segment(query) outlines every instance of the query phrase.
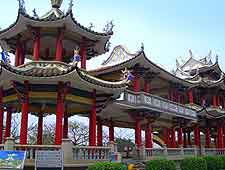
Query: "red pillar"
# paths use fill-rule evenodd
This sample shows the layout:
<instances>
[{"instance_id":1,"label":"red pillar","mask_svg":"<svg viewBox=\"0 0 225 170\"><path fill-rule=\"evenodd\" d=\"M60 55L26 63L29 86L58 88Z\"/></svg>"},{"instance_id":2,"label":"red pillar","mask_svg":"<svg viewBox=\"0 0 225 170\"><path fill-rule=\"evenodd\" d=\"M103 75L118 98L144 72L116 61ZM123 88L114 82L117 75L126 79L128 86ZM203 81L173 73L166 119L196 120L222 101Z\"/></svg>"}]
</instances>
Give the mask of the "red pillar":
<instances>
[{"instance_id":1,"label":"red pillar","mask_svg":"<svg viewBox=\"0 0 225 170\"><path fill-rule=\"evenodd\" d=\"M103 144L102 139L103 141L102 133L102 129L103 131L102 126L102 124L100 120L97 125L97 146L102 146Z\"/></svg>"},{"instance_id":2,"label":"red pillar","mask_svg":"<svg viewBox=\"0 0 225 170\"><path fill-rule=\"evenodd\" d=\"M20 62L20 60L21 52L22 52L20 39L18 39L16 45L15 59L15 66L19 66Z\"/></svg>"},{"instance_id":3,"label":"red pillar","mask_svg":"<svg viewBox=\"0 0 225 170\"><path fill-rule=\"evenodd\" d=\"M35 28L35 35L33 43L33 55L34 61L38 61L40 56L39 52L40 54L40 28Z\"/></svg>"},{"instance_id":4,"label":"red pillar","mask_svg":"<svg viewBox=\"0 0 225 170\"><path fill-rule=\"evenodd\" d=\"M149 123L146 124L145 133L145 147L148 148L152 148L153 147L152 140L152 128L151 128Z\"/></svg>"},{"instance_id":5,"label":"red pillar","mask_svg":"<svg viewBox=\"0 0 225 170\"><path fill-rule=\"evenodd\" d=\"M189 104L193 104L193 92L191 88L190 90L189 88L188 93Z\"/></svg>"},{"instance_id":6,"label":"red pillar","mask_svg":"<svg viewBox=\"0 0 225 170\"><path fill-rule=\"evenodd\" d=\"M200 146L200 132L199 127L195 127L194 132L194 137L195 141L194 139L195 142L195 146L198 147Z\"/></svg>"},{"instance_id":7,"label":"red pillar","mask_svg":"<svg viewBox=\"0 0 225 170\"><path fill-rule=\"evenodd\" d=\"M223 148L223 131L222 127L218 127L217 130L217 144L218 148Z\"/></svg>"},{"instance_id":8,"label":"red pillar","mask_svg":"<svg viewBox=\"0 0 225 170\"><path fill-rule=\"evenodd\" d=\"M24 81L25 90L24 94L25 92L25 97L23 101L22 99L22 110L21 121L20 136L20 144L24 145L27 144L27 135L28 119L28 110L29 100L29 96L28 81Z\"/></svg>"},{"instance_id":9,"label":"red pillar","mask_svg":"<svg viewBox=\"0 0 225 170\"><path fill-rule=\"evenodd\" d=\"M223 127L223 146L225 149L225 127Z\"/></svg>"},{"instance_id":10,"label":"red pillar","mask_svg":"<svg viewBox=\"0 0 225 170\"><path fill-rule=\"evenodd\" d=\"M81 52L80 50L81 58L81 68L86 69L86 60L87 56L86 58L87 52L87 51L85 47L81 47Z\"/></svg>"},{"instance_id":11,"label":"red pillar","mask_svg":"<svg viewBox=\"0 0 225 170\"><path fill-rule=\"evenodd\" d=\"M23 46L21 49L21 51L19 59L19 65L23 65L25 60L25 53L26 47L24 43Z\"/></svg>"},{"instance_id":12,"label":"red pillar","mask_svg":"<svg viewBox=\"0 0 225 170\"><path fill-rule=\"evenodd\" d=\"M179 128L178 131L178 144L179 146L183 146L183 140L182 135L183 131L182 133L182 128Z\"/></svg>"},{"instance_id":13,"label":"red pillar","mask_svg":"<svg viewBox=\"0 0 225 170\"><path fill-rule=\"evenodd\" d=\"M140 119L136 118L135 123L135 143L138 149L139 147L140 149L141 143L141 123Z\"/></svg>"},{"instance_id":14,"label":"red pillar","mask_svg":"<svg viewBox=\"0 0 225 170\"><path fill-rule=\"evenodd\" d=\"M112 123L111 124L109 127L109 141L114 141L114 127Z\"/></svg>"},{"instance_id":15,"label":"red pillar","mask_svg":"<svg viewBox=\"0 0 225 170\"><path fill-rule=\"evenodd\" d=\"M215 94L213 97L212 95L212 107L217 107L217 98Z\"/></svg>"},{"instance_id":16,"label":"red pillar","mask_svg":"<svg viewBox=\"0 0 225 170\"><path fill-rule=\"evenodd\" d=\"M135 76L133 80L133 91L135 92L139 92L140 88L139 79L139 75L137 74L135 74Z\"/></svg>"},{"instance_id":17,"label":"red pillar","mask_svg":"<svg viewBox=\"0 0 225 170\"><path fill-rule=\"evenodd\" d=\"M56 113L56 121L55 138L55 145L61 145L62 139L62 121L64 109L63 96L63 86L62 82L60 82L58 83L57 92L57 96Z\"/></svg>"},{"instance_id":18,"label":"red pillar","mask_svg":"<svg viewBox=\"0 0 225 170\"><path fill-rule=\"evenodd\" d=\"M150 91L150 82L149 84L148 80L144 80L144 92L149 93Z\"/></svg>"},{"instance_id":19,"label":"red pillar","mask_svg":"<svg viewBox=\"0 0 225 170\"><path fill-rule=\"evenodd\" d=\"M38 114L38 128L37 139L37 143L38 145L42 145L42 139L43 125L43 115L40 111Z\"/></svg>"},{"instance_id":20,"label":"red pillar","mask_svg":"<svg viewBox=\"0 0 225 170\"><path fill-rule=\"evenodd\" d=\"M164 127L163 132L164 143L168 148L168 130L169 129L165 128Z\"/></svg>"},{"instance_id":21,"label":"red pillar","mask_svg":"<svg viewBox=\"0 0 225 170\"><path fill-rule=\"evenodd\" d=\"M61 29L59 29L57 38L56 43L56 47L55 60L58 61L62 61L62 54L63 48L62 44L63 32Z\"/></svg>"},{"instance_id":22,"label":"red pillar","mask_svg":"<svg viewBox=\"0 0 225 170\"><path fill-rule=\"evenodd\" d=\"M172 128L171 131L171 146L172 148L176 148L176 139L175 132L175 128Z\"/></svg>"},{"instance_id":23,"label":"red pillar","mask_svg":"<svg viewBox=\"0 0 225 170\"><path fill-rule=\"evenodd\" d=\"M205 146L206 148L210 148L210 130L211 129L207 128L205 130Z\"/></svg>"},{"instance_id":24,"label":"red pillar","mask_svg":"<svg viewBox=\"0 0 225 170\"><path fill-rule=\"evenodd\" d=\"M11 121L12 115L11 108L7 108L6 124L5 131L5 141L7 137L10 137L11 131Z\"/></svg>"},{"instance_id":25,"label":"red pillar","mask_svg":"<svg viewBox=\"0 0 225 170\"><path fill-rule=\"evenodd\" d=\"M3 90L1 86L0 89L0 144L4 143L3 142L3 123L4 115L3 100Z\"/></svg>"},{"instance_id":26,"label":"red pillar","mask_svg":"<svg viewBox=\"0 0 225 170\"><path fill-rule=\"evenodd\" d=\"M64 113L64 118L63 131L63 137L64 139L68 138L68 114L66 110Z\"/></svg>"},{"instance_id":27,"label":"red pillar","mask_svg":"<svg viewBox=\"0 0 225 170\"><path fill-rule=\"evenodd\" d=\"M96 90L94 90L93 93L93 100L92 107L89 118L89 146L96 146Z\"/></svg>"}]
</instances>

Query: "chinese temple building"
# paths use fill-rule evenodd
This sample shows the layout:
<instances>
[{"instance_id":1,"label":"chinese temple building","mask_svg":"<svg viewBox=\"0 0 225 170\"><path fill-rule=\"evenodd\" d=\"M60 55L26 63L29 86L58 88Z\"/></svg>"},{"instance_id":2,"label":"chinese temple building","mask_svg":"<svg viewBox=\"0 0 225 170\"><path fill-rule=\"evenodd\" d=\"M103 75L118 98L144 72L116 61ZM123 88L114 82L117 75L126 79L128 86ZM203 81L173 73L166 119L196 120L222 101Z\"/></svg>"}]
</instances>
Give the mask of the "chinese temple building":
<instances>
[{"instance_id":1,"label":"chinese temple building","mask_svg":"<svg viewBox=\"0 0 225 170\"><path fill-rule=\"evenodd\" d=\"M109 126L109 143L114 141L114 127L135 129L135 142L137 152L145 148L145 159L159 153L153 147L153 141L162 146L161 155L166 147L167 155L176 153L189 154L196 154L203 147L205 153L218 153L225 148L225 87L224 74L219 65L217 56L214 64L211 59L211 54L199 60L194 58L191 51L188 61L182 64L177 61L177 68L172 74L151 61L146 55L142 46L140 50L132 54L122 46L116 46L110 55L98 68L91 70L86 68L86 61L109 51L109 41L113 33L113 23L108 23L103 33L96 32L83 26L74 18L72 10L72 0L66 13L59 10L63 0L51 0L52 9L40 18L34 11L33 17L26 13L23 1L19 0L19 9L16 21L9 27L0 31L0 45L3 49L0 70L0 143L4 143L10 137L11 125L11 114L21 112L21 120L20 137L18 146L38 148L27 145L28 113L38 117L37 145L42 148L43 118L48 115L56 114L55 144L54 148L60 146L63 138L68 138L68 118L72 116L77 115L89 118L89 146L85 148L72 147L74 160L78 151L82 153L94 148L98 155L94 160L100 160L104 157L98 156L109 148L103 147L102 126ZM8 64L7 52L13 53L15 57L15 63ZM7 112L5 132L3 135L3 120L5 111ZM142 131L146 131L144 141L141 136ZM84 155L83 159L90 159Z\"/></svg>"}]
</instances>

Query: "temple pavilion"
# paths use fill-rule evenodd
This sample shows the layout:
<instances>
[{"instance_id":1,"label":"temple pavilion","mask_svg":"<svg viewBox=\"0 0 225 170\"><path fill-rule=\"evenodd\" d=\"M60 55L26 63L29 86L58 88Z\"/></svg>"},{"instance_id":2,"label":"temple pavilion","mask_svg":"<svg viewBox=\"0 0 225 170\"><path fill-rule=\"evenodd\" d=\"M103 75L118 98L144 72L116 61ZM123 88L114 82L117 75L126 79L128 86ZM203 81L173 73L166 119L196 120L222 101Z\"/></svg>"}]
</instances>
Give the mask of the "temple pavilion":
<instances>
[{"instance_id":1,"label":"temple pavilion","mask_svg":"<svg viewBox=\"0 0 225 170\"><path fill-rule=\"evenodd\" d=\"M113 34L113 24L108 22L103 33L96 32L83 26L74 18L72 10L72 0L67 12L63 13L60 9L63 0L51 0L52 9L43 16L38 16L35 12L33 17L26 13L23 1L19 0L19 9L16 21L9 27L0 31L0 44L3 49L0 70L0 143L6 138L10 136L11 114L21 111L20 145L27 145L27 136L28 114L32 114L38 116L38 125L37 144L42 145L43 116L56 114L55 145L61 145L62 138L68 138L68 118L74 115L89 117L89 146L95 147L102 146L102 126L109 126L109 141L114 142L114 127L135 129L135 143L138 151L142 146L148 149L152 149L154 141L163 147L172 148L214 148L221 149L225 147L225 88L224 73L219 65L217 56L214 63L210 54L198 61L189 50L189 59L182 64L177 61L177 68L172 74L151 61L144 51L144 45L135 53L131 53L121 45L116 46L108 57L98 68L91 70L86 68L86 61L92 58L108 52L110 38ZM16 62L10 64L5 59L7 52L14 53ZM3 136L3 111L7 112L5 133ZM145 140L140 136L145 130Z\"/></svg>"}]
</instances>

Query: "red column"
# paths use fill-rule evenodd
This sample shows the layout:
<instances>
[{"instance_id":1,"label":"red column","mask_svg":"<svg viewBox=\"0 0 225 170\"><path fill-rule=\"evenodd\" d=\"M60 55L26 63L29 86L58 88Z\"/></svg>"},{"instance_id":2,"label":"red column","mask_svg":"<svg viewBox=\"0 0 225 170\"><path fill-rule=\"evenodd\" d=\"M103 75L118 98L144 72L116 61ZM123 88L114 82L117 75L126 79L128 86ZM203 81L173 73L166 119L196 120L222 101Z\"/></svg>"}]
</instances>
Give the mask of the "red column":
<instances>
[{"instance_id":1,"label":"red column","mask_svg":"<svg viewBox=\"0 0 225 170\"><path fill-rule=\"evenodd\" d=\"M150 82L149 84L148 80L144 80L144 92L149 93L150 91Z\"/></svg>"},{"instance_id":2,"label":"red column","mask_svg":"<svg viewBox=\"0 0 225 170\"><path fill-rule=\"evenodd\" d=\"M11 121L12 115L11 108L7 108L6 124L5 131L5 141L7 137L10 137L11 131Z\"/></svg>"},{"instance_id":3,"label":"red column","mask_svg":"<svg viewBox=\"0 0 225 170\"><path fill-rule=\"evenodd\" d=\"M102 129L103 131L102 126L102 124L100 120L97 125L97 146L102 146L103 145L102 138L103 140L102 133Z\"/></svg>"},{"instance_id":4,"label":"red column","mask_svg":"<svg viewBox=\"0 0 225 170\"><path fill-rule=\"evenodd\" d=\"M171 146L172 148L176 148L176 141L175 136L176 138L175 133L175 128L172 128L171 131Z\"/></svg>"},{"instance_id":5,"label":"red column","mask_svg":"<svg viewBox=\"0 0 225 170\"><path fill-rule=\"evenodd\" d=\"M225 149L225 127L223 127L223 146Z\"/></svg>"},{"instance_id":6,"label":"red column","mask_svg":"<svg viewBox=\"0 0 225 170\"><path fill-rule=\"evenodd\" d=\"M146 124L145 133L145 147L148 148L152 148L153 147L152 140L152 128L151 128L149 123Z\"/></svg>"},{"instance_id":7,"label":"red column","mask_svg":"<svg viewBox=\"0 0 225 170\"><path fill-rule=\"evenodd\" d=\"M93 102L91 111L89 117L89 146L96 146L96 90L94 90L93 93Z\"/></svg>"},{"instance_id":8,"label":"red column","mask_svg":"<svg viewBox=\"0 0 225 170\"><path fill-rule=\"evenodd\" d=\"M21 53L22 52L21 49L21 44L20 39L18 39L16 45L15 59L15 66L19 66Z\"/></svg>"},{"instance_id":9,"label":"red column","mask_svg":"<svg viewBox=\"0 0 225 170\"><path fill-rule=\"evenodd\" d=\"M64 113L64 118L63 131L63 137L64 139L68 138L68 114L66 110Z\"/></svg>"},{"instance_id":10,"label":"red column","mask_svg":"<svg viewBox=\"0 0 225 170\"><path fill-rule=\"evenodd\" d=\"M206 148L210 148L210 130L211 129L207 128L205 130L205 146Z\"/></svg>"},{"instance_id":11,"label":"red column","mask_svg":"<svg viewBox=\"0 0 225 170\"><path fill-rule=\"evenodd\" d=\"M190 90L189 88L188 93L189 104L193 104L193 92L191 88Z\"/></svg>"},{"instance_id":12,"label":"red column","mask_svg":"<svg viewBox=\"0 0 225 170\"><path fill-rule=\"evenodd\" d=\"M109 141L114 141L114 127L112 123L111 124L109 127Z\"/></svg>"},{"instance_id":13,"label":"red column","mask_svg":"<svg viewBox=\"0 0 225 170\"><path fill-rule=\"evenodd\" d=\"M200 134L199 127L195 127L194 132L194 136L195 146L198 147L200 146Z\"/></svg>"},{"instance_id":14,"label":"red column","mask_svg":"<svg viewBox=\"0 0 225 170\"><path fill-rule=\"evenodd\" d=\"M24 145L27 144L27 135L28 119L28 110L29 100L29 96L28 81L24 81L25 90L24 94L25 92L25 96L23 100L22 101L22 110L21 121L20 136L20 144Z\"/></svg>"},{"instance_id":15,"label":"red column","mask_svg":"<svg viewBox=\"0 0 225 170\"><path fill-rule=\"evenodd\" d=\"M213 97L212 95L212 107L217 107L217 98L215 94Z\"/></svg>"},{"instance_id":16,"label":"red column","mask_svg":"<svg viewBox=\"0 0 225 170\"><path fill-rule=\"evenodd\" d=\"M60 30L59 29L57 38L56 43L56 47L55 60L58 61L62 61L62 57L63 45L62 44L63 32L64 31Z\"/></svg>"},{"instance_id":17,"label":"red column","mask_svg":"<svg viewBox=\"0 0 225 170\"><path fill-rule=\"evenodd\" d=\"M35 28L35 35L33 43L33 55L34 61L38 61L40 56L39 52L40 54L40 28Z\"/></svg>"},{"instance_id":18,"label":"red column","mask_svg":"<svg viewBox=\"0 0 225 170\"><path fill-rule=\"evenodd\" d=\"M3 100L3 90L1 86L0 89L0 144L4 143L3 142L3 123L4 115Z\"/></svg>"},{"instance_id":19,"label":"red column","mask_svg":"<svg viewBox=\"0 0 225 170\"><path fill-rule=\"evenodd\" d=\"M63 96L63 86L62 82L60 82L58 83L57 92L57 96L56 113L56 121L55 138L55 145L61 145L62 137L62 121L64 109Z\"/></svg>"},{"instance_id":20,"label":"red column","mask_svg":"<svg viewBox=\"0 0 225 170\"><path fill-rule=\"evenodd\" d=\"M183 131L182 133L182 128L179 128L178 131L178 144L179 146L183 146L183 140L182 135Z\"/></svg>"},{"instance_id":21,"label":"red column","mask_svg":"<svg viewBox=\"0 0 225 170\"><path fill-rule=\"evenodd\" d=\"M140 89L139 76L138 74L135 74L135 76L133 80L133 91L135 92L139 92Z\"/></svg>"},{"instance_id":22,"label":"red column","mask_svg":"<svg viewBox=\"0 0 225 170\"><path fill-rule=\"evenodd\" d=\"M22 46L21 51L19 59L19 65L23 65L25 60L25 53L26 47L24 43L23 44L23 48Z\"/></svg>"},{"instance_id":23,"label":"red column","mask_svg":"<svg viewBox=\"0 0 225 170\"><path fill-rule=\"evenodd\" d=\"M139 147L140 149L141 143L141 123L140 119L136 118L135 123L135 143L138 149Z\"/></svg>"},{"instance_id":24,"label":"red column","mask_svg":"<svg viewBox=\"0 0 225 170\"><path fill-rule=\"evenodd\" d=\"M81 68L86 69L86 59L87 51L85 47L81 47L81 52L80 50L81 58Z\"/></svg>"},{"instance_id":25,"label":"red column","mask_svg":"<svg viewBox=\"0 0 225 170\"><path fill-rule=\"evenodd\" d=\"M218 127L217 130L217 144L218 148L223 148L223 131L222 127Z\"/></svg>"},{"instance_id":26,"label":"red column","mask_svg":"<svg viewBox=\"0 0 225 170\"><path fill-rule=\"evenodd\" d=\"M164 127L163 132L164 143L168 148L168 130L169 129L165 128Z\"/></svg>"},{"instance_id":27,"label":"red column","mask_svg":"<svg viewBox=\"0 0 225 170\"><path fill-rule=\"evenodd\" d=\"M42 144L42 139L43 125L43 115L40 111L38 114L38 127L37 140L37 144L40 145Z\"/></svg>"}]
</instances>

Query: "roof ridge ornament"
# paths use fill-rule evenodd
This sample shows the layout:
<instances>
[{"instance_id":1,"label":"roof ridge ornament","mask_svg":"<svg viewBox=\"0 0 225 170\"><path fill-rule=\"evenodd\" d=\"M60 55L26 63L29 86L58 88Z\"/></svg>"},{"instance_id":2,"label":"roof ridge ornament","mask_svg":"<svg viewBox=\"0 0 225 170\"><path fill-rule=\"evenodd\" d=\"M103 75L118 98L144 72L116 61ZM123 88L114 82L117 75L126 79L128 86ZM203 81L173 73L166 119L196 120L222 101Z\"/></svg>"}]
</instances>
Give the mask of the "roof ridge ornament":
<instances>
[{"instance_id":1,"label":"roof ridge ornament","mask_svg":"<svg viewBox=\"0 0 225 170\"><path fill-rule=\"evenodd\" d=\"M69 5L68 12L71 12L74 5L73 0L70 0Z\"/></svg>"},{"instance_id":2,"label":"roof ridge ornament","mask_svg":"<svg viewBox=\"0 0 225 170\"><path fill-rule=\"evenodd\" d=\"M141 46L141 51L144 51L144 43L142 41Z\"/></svg>"},{"instance_id":3,"label":"roof ridge ornament","mask_svg":"<svg viewBox=\"0 0 225 170\"><path fill-rule=\"evenodd\" d=\"M50 0L51 2L52 8L60 8L63 1L64 0Z\"/></svg>"},{"instance_id":4,"label":"roof ridge ornament","mask_svg":"<svg viewBox=\"0 0 225 170\"><path fill-rule=\"evenodd\" d=\"M190 58L193 58L193 54L191 49L189 49L189 54Z\"/></svg>"},{"instance_id":5,"label":"roof ridge ornament","mask_svg":"<svg viewBox=\"0 0 225 170\"><path fill-rule=\"evenodd\" d=\"M110 21L109 20L103 29L104 32L108 34L112 34L113 33L113 29L115 25L113 24L113 20Z\"/></svg>"},{"instance_id":6,"label":"roof ridge ornament","mask_svg":"<svg viewBox=\"0 0 225 170\"><path fill-rule=\"evenodd\" d=\"M217 64L219 59L217 58L219 58L217 54L216 55L216 62Z\"/></svg>"},{"instance_id":7,"label":"roof ridge ornament","mask_svg":"<svg viewBox=\"0 0 225 170\"><path fill-rule=\"evenodd\" d=\"M23 0L17 0L19 4L19 12L26 13L25 5L25 1Z\"/></svg>"}]
</instances>

